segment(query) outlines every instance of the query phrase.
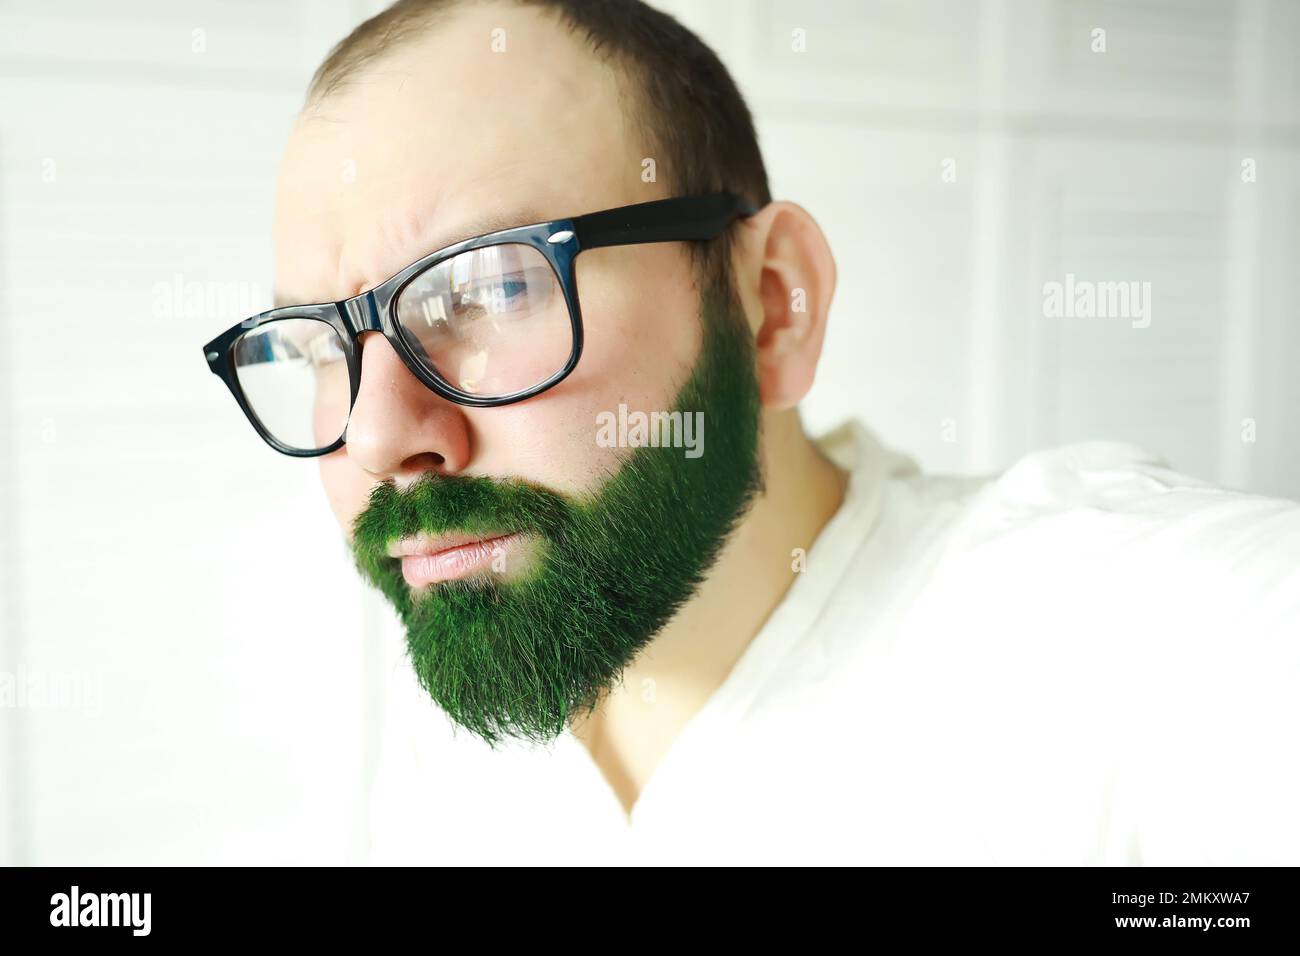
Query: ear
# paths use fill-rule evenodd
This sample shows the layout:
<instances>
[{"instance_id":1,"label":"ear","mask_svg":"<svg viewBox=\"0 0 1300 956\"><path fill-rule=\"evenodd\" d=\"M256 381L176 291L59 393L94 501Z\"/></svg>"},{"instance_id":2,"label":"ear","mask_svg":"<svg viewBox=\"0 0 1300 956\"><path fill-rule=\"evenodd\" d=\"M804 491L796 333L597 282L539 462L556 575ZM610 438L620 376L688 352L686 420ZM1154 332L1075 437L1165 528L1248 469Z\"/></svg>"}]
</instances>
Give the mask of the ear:
<instances>
[{"instance_id":1,"label":"ear","mask_svg":"<svg viewBox=\"0 0 1300 956\"><path fill-rule=\"evenodd\" d=\"M781 200L770 203L746 221L744 259L736 271L746 279L743 295L752 319L757 311L756 337L758 376L762 403L767 409L780 410L794 407L810 390L822 348L837 270L829 244L813 217L799 205Z\"/></svg>"}]
</instances>

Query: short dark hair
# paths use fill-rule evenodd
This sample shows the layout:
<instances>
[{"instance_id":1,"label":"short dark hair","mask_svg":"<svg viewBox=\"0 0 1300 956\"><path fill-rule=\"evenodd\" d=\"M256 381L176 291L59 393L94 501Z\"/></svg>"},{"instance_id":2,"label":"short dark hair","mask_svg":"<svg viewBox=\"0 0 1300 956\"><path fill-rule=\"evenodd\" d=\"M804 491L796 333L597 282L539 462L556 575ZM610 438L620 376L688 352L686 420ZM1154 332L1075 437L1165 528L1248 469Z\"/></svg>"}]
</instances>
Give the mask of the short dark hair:
<instances>
[{"instance_id":1,"label":"short dark hair","mask_svg":"<svg viewBox=\"0 0 1300 956\"><path fill-rule=\"evenodd\" d=\"M585 39L594 52L619 69L629 84L627 92L657 154L656 175L662 174L675 195L697 195L722 191L740 193L760 208L771 201L766 171L750 112L726 67L706 44L672 17L638 0L511 0L519 6L541 7L550 12ZM308 105L318 102L345 84L367 65L434 24L440 16L472 0L400 0L358 26L333 49L315 73L308 90ZM730 257L734 239L734 225L713 241L692 244L692 258L706 279L730 281Z\"/></svg>"}]
</instances>

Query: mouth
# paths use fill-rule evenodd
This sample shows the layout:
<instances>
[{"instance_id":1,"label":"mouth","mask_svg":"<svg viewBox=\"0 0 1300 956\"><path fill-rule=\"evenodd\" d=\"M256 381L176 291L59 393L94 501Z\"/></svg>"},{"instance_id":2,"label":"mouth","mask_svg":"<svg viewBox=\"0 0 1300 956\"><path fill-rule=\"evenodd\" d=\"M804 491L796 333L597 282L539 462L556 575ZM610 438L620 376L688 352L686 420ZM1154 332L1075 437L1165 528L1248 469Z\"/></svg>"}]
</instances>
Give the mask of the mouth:
<instances>
[{"instance_id":1,"label":"mouth","mask_svg":"<svg viewBox=\"0 0 1300 956\"><path fill-rule=\"evenodd\" d=\"M401 539L390 544L388 554L401 561L403 576L411 588L420 588L441 582L460 579L489 572L505 572L510 555L523 539L523 534L502 532L476 535L452 533L437 535L420 535Z\"/></svg>"}]
</instances>

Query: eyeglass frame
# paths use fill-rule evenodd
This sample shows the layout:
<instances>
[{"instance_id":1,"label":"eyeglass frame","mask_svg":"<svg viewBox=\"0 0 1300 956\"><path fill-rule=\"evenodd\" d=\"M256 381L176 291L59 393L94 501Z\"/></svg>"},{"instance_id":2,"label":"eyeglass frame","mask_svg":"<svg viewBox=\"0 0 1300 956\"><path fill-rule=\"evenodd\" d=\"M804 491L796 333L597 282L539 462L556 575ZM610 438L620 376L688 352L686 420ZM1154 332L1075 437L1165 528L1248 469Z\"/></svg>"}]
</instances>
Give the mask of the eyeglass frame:
<instances>
[{"instance_id":1,"label":"eyeglass frame","mask_svg":"<svg viewBox=\"0 0 1300 956\"><path fill-rule=\"evenodd\" d=\"M469 407L500 407L529 399L557 385L576 368L583 348L583 327L576 280L576 257L584 250L603 247L673 241L710 240L722 233L734 220L756 214L758 208L743 197L726 192L699 196L673 197L598 211L573 217L506 228L456 242L425 255L375 287L339 301L273 308L245 319L206 344L203 349L210 371L222 379L259 436L275 450L292 457L320 457L346 445L347 425L332 445L307 451L284 444L263 426L245 396L234 366L234 346L245 333L265 324L296 318L323 321L336 331L347 363L350 382L349 416L359 393L361 378L360 334L373 331L382 333L408 368L422 384L446 400ZM568 360L561 369L535 386L502 396L482 397L457 389L419 359L401 333L396 307L400 295L411 282L443 261L474 249L507 244L526 244L542 253L560 284L569 313L573 342Z\"/></svg>"}]
</instances>

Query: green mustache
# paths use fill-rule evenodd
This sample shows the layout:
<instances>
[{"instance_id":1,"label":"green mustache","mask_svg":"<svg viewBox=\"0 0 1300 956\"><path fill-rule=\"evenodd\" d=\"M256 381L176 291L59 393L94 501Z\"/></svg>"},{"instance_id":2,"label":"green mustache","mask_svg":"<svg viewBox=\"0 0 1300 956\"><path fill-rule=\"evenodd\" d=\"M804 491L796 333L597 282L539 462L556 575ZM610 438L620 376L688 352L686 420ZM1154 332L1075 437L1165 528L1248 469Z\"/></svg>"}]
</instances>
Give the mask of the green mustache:
<instances>
[{"instance_id":1,"label":"green mustache","mask_svg":"<svg viewBox=\"0 0 1300 956\"><path fill-rule=\"evenodd\" d=\"M480 477L426 475L401 492L390 482L381 483L372 490L367 508L355 519L353 534L355 556L369 577L383 569L395 569L401 563L386 553L391 541L421 533L466 532L473 534L528 532L550 539L566 537L579 506L546 489L520 480L498 481Z\"/></svg>"}]
</instances>

